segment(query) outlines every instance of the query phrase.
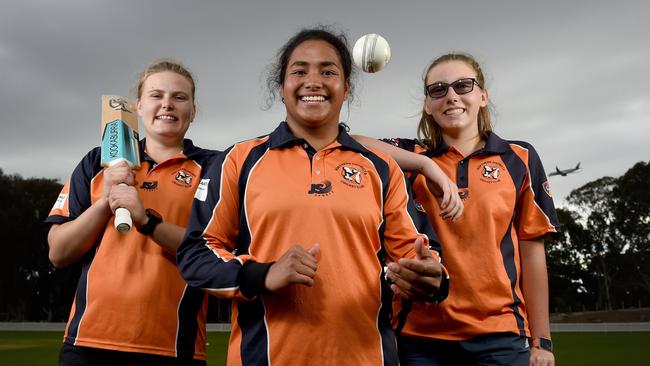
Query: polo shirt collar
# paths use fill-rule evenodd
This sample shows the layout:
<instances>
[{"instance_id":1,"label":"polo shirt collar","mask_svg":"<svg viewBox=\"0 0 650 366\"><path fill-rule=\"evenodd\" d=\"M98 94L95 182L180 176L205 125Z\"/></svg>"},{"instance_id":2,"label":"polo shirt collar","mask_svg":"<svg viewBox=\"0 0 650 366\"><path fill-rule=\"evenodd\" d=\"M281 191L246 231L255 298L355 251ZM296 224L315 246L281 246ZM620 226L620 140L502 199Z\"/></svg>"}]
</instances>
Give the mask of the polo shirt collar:
<instances>
[{"instance_id":1,"label":"polo shirt collar","mask_svg":"<svg viewBox=\"0 0 650 366\"><path fill-rule=\"evenodd\" d=\"M476 154L484 153L493 154L500 154L504 153L509 150L509 146L508 142L499 137L496 133L492 132L488 132L488 137L485 146L480 150L475 153ZM430 157L439 156L443 154L448 151L450 147L445 142L441 137L438 141L435 149L430 151L425 154Z\"/></svg>"},{"instance_id":2,"label":"polo shirt collar","mask_svg":"<svg viewBox=\"0 0 650 366\"><path fill-rule=\"evenodd\" d=\"M183 147L182 154L189 159L194 160L201 155L205 154L205 150L195 146L191 139L183 139ZM140 142L140 154L143 160L153 161L148 155L145 151L145 146L146 138L143 138Z\"/></svg>"},{"instance_id":3,"label":"polo shirt collar","mask_svg":"<svg viewBox=\"0 0 650 366\"><path fill-rule=\"evenodd\" d=\"M497 154L501 154L507 152L510 148L508 142L499 137L498 135L493 132L489 132L488 138L486 144L482 150L483 152Z\"/></svg>"},{"instance_id":4,"label":"polo shirt collar","mask_svg":"<svg viewBox=\"0 0 650 366\"><path fill-rule=\"evenodd\" d=\"M269 145L270 149L273 149L292 146L296 144L301 144L304 140L294 135L291 131L286 121L282 121L279 125L270 135L270 140ZM347 133L346 129L343 125L339 125L339 132L337 137L337 141L343 148L363 153L369 152L366 148L355 140Z\"/></svg>"}]
</instances>

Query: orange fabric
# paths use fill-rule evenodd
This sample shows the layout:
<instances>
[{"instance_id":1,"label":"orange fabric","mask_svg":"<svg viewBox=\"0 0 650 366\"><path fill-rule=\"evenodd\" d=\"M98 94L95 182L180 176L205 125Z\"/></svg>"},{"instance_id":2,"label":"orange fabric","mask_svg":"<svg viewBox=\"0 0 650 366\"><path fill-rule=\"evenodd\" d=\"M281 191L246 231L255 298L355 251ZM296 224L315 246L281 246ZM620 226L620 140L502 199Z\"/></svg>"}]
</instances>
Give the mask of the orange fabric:
<instances>
[{"instance_id":1,"label":"orange fabric","mask_svg":"<svg viewBox=\"0 0 650 366\"><path fill-rule=\"evenodd\" d=\"M450 275L450 289L448 298L439 305L415 303L401 334L410 336L449 340L466 340L480 335L499 332L509 332L529 336L525 304L521 288L521 268L519 256L519 241L540 237L557 230L554 208L543 210L536 202L533 185L541 186L547 178L538 172L531 173L530 162L541 165L535 152L533 157L528 147L502 140L493 134L487 146L501 146L493 152L480 153L465 159L455 148L441 149L435 154L416 144L414 151L431 157L459 186L459 190L465 195L463 216L456 222L444 221L439 216L440 210L435 199L428 190L423 176L418 176L413 185L414 194L425 209L442 245L443 262ZM503 258L511 258L510 271L514 270L515 282L513 287ZM504 248L512 247L511 255L503 253ZM457 180L466 176L467 187ZM463 164L469 164L464 171ZM516 297L522 303L516 304Z\"/></svg>"},{"instance_id":2,"label":"orange fabric","mask_svg":"<svg viewBox=\"0 0 650 366\"><path fill-rule=\"evenodd\" d=\"M202 236L212 250L215 266L220 260L245 262L251 260L261 263L275 261L295 244L307 249L317 242L321 249L314 287L294 285L269 295L262 295L264 325L268 343L258 352L268 352L270 364L294 365L380 365L384 356L378 318L382 303L382 265L377 254L383 246L391 260L414 256L412 242L420 235L407 211L408 194L404 176L394 161L382 153L370 151L388 165L389 189L384 198L381 180L376 165L361 153L345 148L337 141L315 153L311 160L301 143L267 149L253 166L241 193L239 179L251 151L268 142L267 137L238 144L227 154L220 177L211 177L210 188L221 193L214 209L206 210L211 216ZM240 323L242 307L249 301L241 295L237 282L225 288L211 290L216 294L233 298L232 330L228 355L228 365L241 365L247 355L241 353L245 330ZM249 253L232 253L238 237L244 229L250 230ZM214 271L213 276L227 276L225 264L222 272ZM246 227L242 228L240 212L245 215ZM317 194L311 190L317 184L323 184ZM385 225L383 243L380 231L381 224ZM198 211L195 203L192 223ZM239 198L243 194L243 211ZM231 266L232 271L238 270L240 266ZM196 251L203 246L197 243Z\"/></svg>"},{"instance_id":3,"label":"orange fabric","mask_svg":"<svg viewBox=\"0 0 650 366\"><path fill-rule=\"evenodd\" d=\"M86 261L76 299L73 304L65 335L65 342L74 345L129 352L137 352L177 357L176 343L179 324L179 305L186 291L186 284L179 273L174 254L168 252L148 237L141 234L134 228L127 233L119 233L114 228L113 219L110 219L90 261ZM193 195L200 181L201 165L180 153L149 170L152 162L144 160L142 168L137 171L135 178L143 205L160 213L165 221L183 227L187 226ZM91 203L99 199L103 188L103 169L93 176L89 188L82 186L81 170L77 169L65 185L59 199L66 199L65 203L56 203L47 222L61 223L74 218L68 208L69 194L80 194L83 189L89 190ZM199 325L194 343L194 358L205 359L205 319L207 308L207 297L203 296L195 320ZM79 326L75 334L70 334L71 323ZM78 306L79 298L86 302L85 306ZM96 165L91 161L85 161L87 166ZM70 192L70 186L76 187L77 192Z\"/></svg>"}]
</instances>

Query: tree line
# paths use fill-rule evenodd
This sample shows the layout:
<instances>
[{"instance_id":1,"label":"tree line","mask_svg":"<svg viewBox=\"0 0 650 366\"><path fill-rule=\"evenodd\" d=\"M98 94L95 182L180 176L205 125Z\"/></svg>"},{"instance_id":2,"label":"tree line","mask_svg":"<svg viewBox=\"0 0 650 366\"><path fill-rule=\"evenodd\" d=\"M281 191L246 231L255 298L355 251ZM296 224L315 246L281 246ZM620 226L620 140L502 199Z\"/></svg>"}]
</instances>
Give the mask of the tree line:
<instances>
[{"instance_id":1,"label":"tree line","mask_svg":"<svg viewBox=\"0 0 650 366\"><path fill-rule=\"evenodd\" d=\"M546 245L549 276L551 312L565 312L587 310L608 310L632 307L650 307L650 162L639 162L620 177L603 177L572 191L567 198L567 206L557 209L562 232L548 239ZM18 175L6 175L0 168L0 231L3 237L3 254L0 258L0 321L42 321L59 322L67 320L80 270L79 264L57 270L49 263L47 239L48 226L43 223L62 187L56 180L41 178L23 178ZM210 322L229 322L227 301L211 297L208 318Z\"/></svg>"}]
</instances>

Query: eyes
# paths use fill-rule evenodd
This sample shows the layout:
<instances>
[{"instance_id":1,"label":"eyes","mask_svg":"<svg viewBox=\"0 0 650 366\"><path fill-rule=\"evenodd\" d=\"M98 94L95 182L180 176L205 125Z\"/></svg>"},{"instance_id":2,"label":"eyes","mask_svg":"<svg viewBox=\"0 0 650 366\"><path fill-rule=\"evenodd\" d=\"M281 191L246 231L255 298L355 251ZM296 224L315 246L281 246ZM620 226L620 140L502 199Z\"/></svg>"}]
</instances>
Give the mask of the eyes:
<instances>
[{"instance_id":1,"label":"eyes","mask_svg":"<svg viewBox=\"0 0 650 366\"><path fill-rule=\"evenodd\" d=\"M288 74L294 76L301 77L306 76L309 72L308 68L303 66L299 66L301 67L297 67L290 69ZM334 67L327 67L320 70L319 74L326 77L338 76L339 74L338 70Z\"/></svg>"},{"instance_id":2,"label":"eyes","mask_svg":"<svg viewBox=\"0 0 650 366\"><path fill-rule=\"evenodd\" d=\"M176 93L172 93L172 94L171 98L176 101L181 102L187 101L191 98L186 93L182 92L178 92ZM161 99L165 97L165 93L158 91L153 91L148 94L148 97L151 99L157 100Z\"/></svg>"},{"instance_id":3,"label":"eyes","mask_svg":"<svg viewBox=\"0 0 650 366\"><path fill-rule=\"evenodd\" d=\"M429 95L432 99L438 99L443 97L447 95L449 88L453 88L455 93L459 95L466 94L473 91L474 85L478 85L480 89L482 86L473 78L463 78L450 83L438 82L431 84L425 86L425 94Z\"/></svg>"}]
</instances>

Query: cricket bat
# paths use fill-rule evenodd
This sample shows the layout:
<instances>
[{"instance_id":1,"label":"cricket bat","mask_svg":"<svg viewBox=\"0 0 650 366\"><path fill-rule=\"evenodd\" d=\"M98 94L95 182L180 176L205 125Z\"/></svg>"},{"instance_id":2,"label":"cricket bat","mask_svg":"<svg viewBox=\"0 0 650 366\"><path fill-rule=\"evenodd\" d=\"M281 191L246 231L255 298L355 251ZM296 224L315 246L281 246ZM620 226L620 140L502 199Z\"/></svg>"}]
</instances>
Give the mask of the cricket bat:
<instances>
[{"instance_id":1,"label":"cricket bat","mask_svg":"<svg viewBox=\"0 0 650 366\"><path fill-rule=\"evenodd\" d=\"M105 167L109 167L122 161L126 161L132 168L140 168L140 154L139 149L138 122L133 103L125 97L113 95L102 95L102 116L101 120L102 132L101 157L101 165ZM120 232L127 232L131 229L132 221L130 212L124 208L118 208L115 212L114 224L116 229Z\"/></svg>"}]
</instances>

